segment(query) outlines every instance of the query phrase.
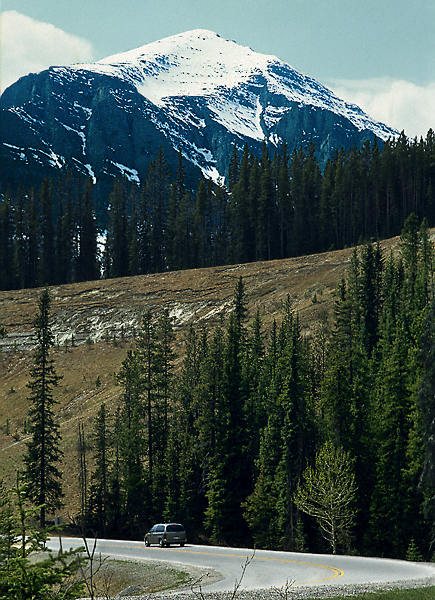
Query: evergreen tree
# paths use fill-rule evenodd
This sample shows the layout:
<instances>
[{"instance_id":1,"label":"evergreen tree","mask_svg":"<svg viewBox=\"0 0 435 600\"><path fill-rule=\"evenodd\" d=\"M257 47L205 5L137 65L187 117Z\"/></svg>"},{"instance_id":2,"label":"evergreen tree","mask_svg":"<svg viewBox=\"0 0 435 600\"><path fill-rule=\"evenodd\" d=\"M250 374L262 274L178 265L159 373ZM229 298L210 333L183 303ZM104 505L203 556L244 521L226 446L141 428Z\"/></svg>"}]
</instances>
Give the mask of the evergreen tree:
<instances>
[{"instance_id":1,"label":"evergreen tree","mask_svg":"<svg viewBox=\"0 0 435 600\"><path fill-rule=\"evenodd\" d=\"M240 279L235 294L235 311L231 314L228 325L223 357L222 374L222 381L214 408L216 427L214 434L215 448L211 462L210 477L207 493L208 506L205 513L206 524L213 542L233 542L242 541L244 532L241 528L241 504L245 497L250 474L244 469L245 460L244 451L246 447L244 415L241 391L241 361L244 332L241 326L241 320L244 310L243 285Z\"/></svg>"},{"instance_id":2,"label":"evergreen tree","mask_svg":"<svg viewBox=\"0 0 435 600\"><path fill-rule=\"evenodd\" d=\"M26 232L27 242L26 265L25 276L24 278L26 287L35 287L38 282L39 258L39 229L38 214L35 195L32 190L30 194L29 205L25 226Z\"/></svg>"},{"instance_id":3,"label":"evergreen tree","mask_svg":"<svg viewBox=\"0 0 435 600\"><path fill-rule=\"evenodd\" d=\"M14 237L13 218L10 204L7 198L5 198L0 201L0 289L13 289L15 282L15 274L13 268L14 246L13 241Z\"/></svg>"},{"instance_id":4,"label":"evergreen tree","mask_svg":"<svg viewBox=\"0 0 435 600\"><path fill-rule=\"evenodd\" d=\"M194 258L194 265L202 267L210 265L211 249L211 223L209 189L208 185L205 179L201 179L199 183L195 199L195 203L193 212L192 235Z\"/></svg>"},{"instance_id":5,"label":"evergreen tree","mask_svg":"<svg viewBox=\"0 0 435 600\"><path fill-rule=\"evenodd\" d=\"M107 526L108 510L109 472L109 457L110 445L106 406L103 402L95 419L93 436L94 442L95 469L91 477L90 502L90 510L94 517L95 521L96 529L99 535L105 536Z\"/></svg>"},{"instance_id":6,"label":"evergreen tree","mask_svg":"<svg viewBox=\"0 0 435 600\"><path fill-rule=\"evenodd\" d=\"M52 190L49 182L46 178L41 185L39 194L40 216L40 234L41 238L40 247L39 278L39 283L43 285L48 285L52 283L55 272L54 253L54 236L53 217Z\"/></svg>"},{"instance_id":7,"label":"evergreen tree","mask_svg":"<svg viewBox=\"0 0 435 600\"><path fill-rule=\"evenodd\" d=\"M146 447L148 467L148 478L150 489L153 489L155 476L154 469L156 458L156 446L155 442L156 434L155 430L156 426L155 411L156 385L156 355L157 341L156 326L151 312L146 311L142 319L142 323L137 344L137 349L141 364L141 376L143 389L146 439Z\"/></svg>"},{"instance_id":8,"label":"evergreen tree","mask_svg":"<svg viewBox=\"0 0 435 600\"><path fill-rule=\"evenodd\" d=\"M157 464L163 465L167 451L170 423L173 419L171 412L171 392L173 377L173 362L175 357L172 347L174 339L172 320L166 308L158 317L155 329L155 351L153 364L154 396L153 452ZM152 501L157 514L162 514L164 506L164 498L161 493L165 486L165 473L163 468L155 471L152 484L154 496Z\"/></svg>"},{"instance_id":9,"label":"evergreen tree","mask_svg":"<svg viewBox=\"0 0 435 600\"><path fill-rule=\"evenodd\" d=\"M121 494L123 498L123 526L130 535L134 534L143 522L146 514L144 503L145 495L144 491L145 477L143 462L145 447L143 420L144 414L142 398L143 386L141 359L137 352L129 350L118 375L118 379L124 391L121 398L118 430L120 483Z\"/></svg>"},{"instance_id":10,"label":"evergreen tree","mask_svg":"<svg viewBox=\"0 0 435 600\"><path fill-rule=\"evenodd\" d=\"M18 196L15 209L15 245L13 261L14 267L14 272L16 277L17 287L21 288L25 287L26 283L27 254L26 223L26 212L28 201L28 197L21 188L18 192Z\"/></svg>"},{"instance_id":11,"label":"evergreen tree","mask_svg":"<svg viewBox=\"0 0 435 600\"><path fill-rule=\"evenodd\" d=\"M127 275L129 263L128 256L128 224L126 200L126 193L123 183L116 179L111 193L109 197L109 204L110 208L109 217L109 225L106 244L107 259L106 276L113 277L121 277Z\"/></svg>"},{"instance_id":12,"label":"evergreen tree","mask_svg":"<svg viewBox=\"0 0 435 600\"><path fill-rule=\"evenodd\" d=\"M428 536L425 541L429 558L435 547L435 302L433 298L426 319L422 340L421 357L423 364L423 375L419 389L418 404L422 434L423 466L421 474L420 485L424 495L424 514L428 524Z\"/></svg>"},{"instance_id":13,"label":"evergreen tree","mask_svg":"<svg viewBox=\"0 0 435 600\"><path fill-rule=\"evenodd\" d=\"M182 209L182 203L185 192L185 177L181 151L179 149L178 154L178 163L176 176L175 180L171 186L169 200L167 223L165 234L166 236L165 244L167 255L168 268L178 268L179 261L177 243L178 216Z\"/></svg>"},{"instance_id":14,"label":"evergreen tree","mask_svg":"<svg viewBox=\"0 0 435 600\"><path fill-rule=\"evenodd\" d=\"M58 509L61 505L62 492L61 479L61 473L58 467L62 454L59 446L60 440L59 426L55 419L54 410L55 401L52 394L53 388L57 386L61 378L56 373L53 359L51 358L50 351L54 344L54 339L50 322L50 313L51 301L49 293L46 288L40 295L38 306L38 313L35 318L34 325L36 332L36 346L33 365L30 371L31 380L27 383L31 391L30 398L32 406L29 412L31 438L27 445L27 449L24 457L25 471L25 478L28 485L29 496L40 509L40 526L44 529L46 520L46 511Z\"/></svg>"},{"instance_id":15,"label":"evergreen tree","mask_svg":"<svg viewBox=\"0 0 435 600\"><path fill-rule=\"evenodd\" d=\"M80 204L80 212L78 238L78 250L76 276L77 281L83 281L97 279L99 275L97 260L97 232L95 215L93 205L93 186L89 179L84 185L84 189Z\"/></svg>"},{"instance_id":16,"label":"evergreen tree","mask_svg":"<svg viewBox=\"0 0 435 600\"><path fill-rule=\"evenodd\" d=\"M28 488L18 481L8 497L3 489L1 493L0 518L0 597L4 600L46 600L50 598L61 598L65 600L73 600L84 593L84 583L78 575L83 564L79 549L67 551L60 550L55 553L48 550L46 544L48 537L47 531L39 531L32 527L32 521L38 508L28 507Z\"/></svg>"},{"instance_id":17,"label":"evergreen tree","mask_svg":"<svg viewBox=\"0 0 435 600\"><path fill-rule=\"evenodd\" d=\"M150 164L146 179L146 188L150 214L149 221L150 249L150 272L161 272L165 270L166 266L166 252L165 243L166 235L167 215L170 191L169 188L169 169L161 147L160 148L157 156Z\"/></svg>"}]
</instances>

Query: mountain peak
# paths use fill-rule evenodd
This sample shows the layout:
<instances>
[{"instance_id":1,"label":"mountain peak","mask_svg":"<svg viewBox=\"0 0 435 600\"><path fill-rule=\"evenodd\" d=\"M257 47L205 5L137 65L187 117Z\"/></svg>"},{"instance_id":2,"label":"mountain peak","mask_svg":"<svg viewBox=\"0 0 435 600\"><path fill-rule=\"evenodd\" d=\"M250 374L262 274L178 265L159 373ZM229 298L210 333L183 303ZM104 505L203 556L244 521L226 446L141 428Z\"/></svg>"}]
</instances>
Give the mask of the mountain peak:
<instances>
[{"instance_id":1,"label":"mountain peak","mask_svg":"<svg viewBox=\"0 0 435 600\"><path fill-rule=\"evenodd\" d=\"M270 63L282 63L276 57L254 52L251 48L242 46L231 40L227 40L215 32L205 29L194 29L156 41L126 52L110 56L92 64L86 65L74 65L74 68L85 69L122 78L133 83L139 92L158 106L165 106L165 98L176 97L207 97L217 93L224 88L227 90L236 88L251 81L254 76L260 76L266 73Z\"/></svg>"},{"instance_id":2,"label":"mountain peak","mask_svg":"<svg viewBox=\"0 0 435 600\"><path fill-rule=\"evenodd\" d=\"M275 122L278 114L282 114L290 109L289 103L331 111L349 120L359 131L366 130L385 140L394 132L383 125L375 122L359 108L340 99L322 84L298 71L275 56L259 53L206 29L194 29L159 40L120 54L110 56L90 65L74 65L74 69L82 69L116 77L133 85L139 93L160 108L167 107L177 98L203 98L211 110L225 126L240 135L262 140L269 137L267 124ZM264 105L266 94L271 97L269 101ZM223 107L223 96L228 99Z\"/></svg>"},{"instance_id":3,"label":"mountain peak","mask_svg":"<svg viewBox=\"0 0 435 600\"><path fill-rule=\"evenodd\" d=\"M29 150L33 162L37 145L41 145L41 163L59 167L71 156L76 165L93 178L120 173L136 182L144 176L153 147L165 145L169 152L177 148L187 160L205 175L220 180L225 174L228 156L234 145L240 149L246 142L259 154L264 140L278 149L285 140L290 149L314 142L324 162L336 148L358 146L374 137L384 140L397 134L394 130L374 121L357 106L346 103L320 83L274 56L258 53L212 31L200 28L173 35L126 52L110 56L94 63L52 68L36 77L38 84L26 78L1 97L9 117L14 123L14 133L5 140L7 151L16 160L27 160L26 150L27 138L21 132L24 126L27 135L33 135L37 123L41 130ZM54 119L51 113L53 97L59 99L62 107ZM35 97L36 101L28 102L29 93ZM65 139L72 150L65 150ZM54 123L52 132L46 123Z\"/></svg>"}]
</instances>

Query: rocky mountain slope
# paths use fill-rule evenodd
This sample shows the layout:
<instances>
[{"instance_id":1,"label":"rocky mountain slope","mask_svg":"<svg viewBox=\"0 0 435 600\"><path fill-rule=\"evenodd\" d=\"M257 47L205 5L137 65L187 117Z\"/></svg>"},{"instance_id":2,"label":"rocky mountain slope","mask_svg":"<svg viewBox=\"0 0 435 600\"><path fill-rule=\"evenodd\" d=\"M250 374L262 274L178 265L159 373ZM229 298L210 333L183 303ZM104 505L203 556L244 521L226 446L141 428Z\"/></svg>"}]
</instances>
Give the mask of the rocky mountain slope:
<instances>
[{"instance_id":1,"label":"rocky mountain slope","mask_svg":"<svg viewBox=\"0 0 435 600\"><path fill-rule=\"evenodd\" d=\"M264 139L273 151L286 141L290 150L313 141L323 162L338 148L358 146L375 137L384 140L397 134L391 128L373 121L359 107L346 103L321 84L273 56L260 54L207 30L193 30L93 63L51 68L40 73L27 75L5 90L0 100L1 116L1 176L7 182L15 182L24 176L33 178L68 165L101 183L121 174L135 183L144 177L149 163L161 146L171 165L176 164L176 154L179 149L186 161L187 172L192 176L201 173L218 181L226 176L227 165L234 144L241 149L246 142L259 155Z\"/></svg>"}]
</instances>

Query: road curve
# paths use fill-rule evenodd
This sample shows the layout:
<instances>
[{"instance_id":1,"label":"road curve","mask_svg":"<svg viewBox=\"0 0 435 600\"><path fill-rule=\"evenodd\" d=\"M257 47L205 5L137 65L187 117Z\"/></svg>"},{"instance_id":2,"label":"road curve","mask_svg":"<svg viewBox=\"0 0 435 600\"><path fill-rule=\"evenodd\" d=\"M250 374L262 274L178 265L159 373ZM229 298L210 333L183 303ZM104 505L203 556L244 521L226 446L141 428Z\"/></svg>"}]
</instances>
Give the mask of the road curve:
<instances>
[{"instance_id":1,"label":"road curve","mask_svg":"<svg viewBox=\"0 0 435 600\"><path fill-rule=\"evenodd\" d=\"M335 555L321 555L273 551L256 550L253 560L246 569L240 589L249 590L267 588L273 586L280 587L291 581L300 586L345 585L375 584L379 585L395 582L402 582L405 588L407 581L427 579L432 578L435 584L435 564L427 563L416 563L398 560ZM242 566L248 557L252 557L254 550L194 545L189 544L182 548L175 546L169 548L145 547L144 542L99 539L97 545L97 552L119 558L138 561L145 560L156 560L216 570L222 575L222 579L207 586L207 591L224 591L233 589L236 580L240 578ZM62 538L63 549L73 548L84 545L80 538ZM51 538L49 546L54 549L58 547L58 540Z\"/></svg>"}]
</instances>

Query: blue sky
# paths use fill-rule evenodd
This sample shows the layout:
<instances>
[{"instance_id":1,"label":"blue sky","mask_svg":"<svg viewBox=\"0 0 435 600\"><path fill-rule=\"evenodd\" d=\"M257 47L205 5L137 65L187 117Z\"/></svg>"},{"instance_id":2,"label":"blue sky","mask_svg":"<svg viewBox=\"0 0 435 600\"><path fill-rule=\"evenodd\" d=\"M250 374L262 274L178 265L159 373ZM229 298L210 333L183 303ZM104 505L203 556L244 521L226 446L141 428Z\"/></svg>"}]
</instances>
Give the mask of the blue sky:
<instances>
[{"instance_id":1,"label":"blue sky","mask_svg":"<svg viewBox=\"0 0 435 600\"><path fill-rule=\"evenodd\" d=\"M374 117L405 131L410 136L424 134L430 126L435 127L435 0L277 0L273 3L256 0L87 0L3 0L2 39L3 87L24 71L37 70L49 65L96 59L142 45L160 38L194 28L210 29L257 51L275 55L332 88L340 95L359 104Z\"/></svg>"}]
</instances>

